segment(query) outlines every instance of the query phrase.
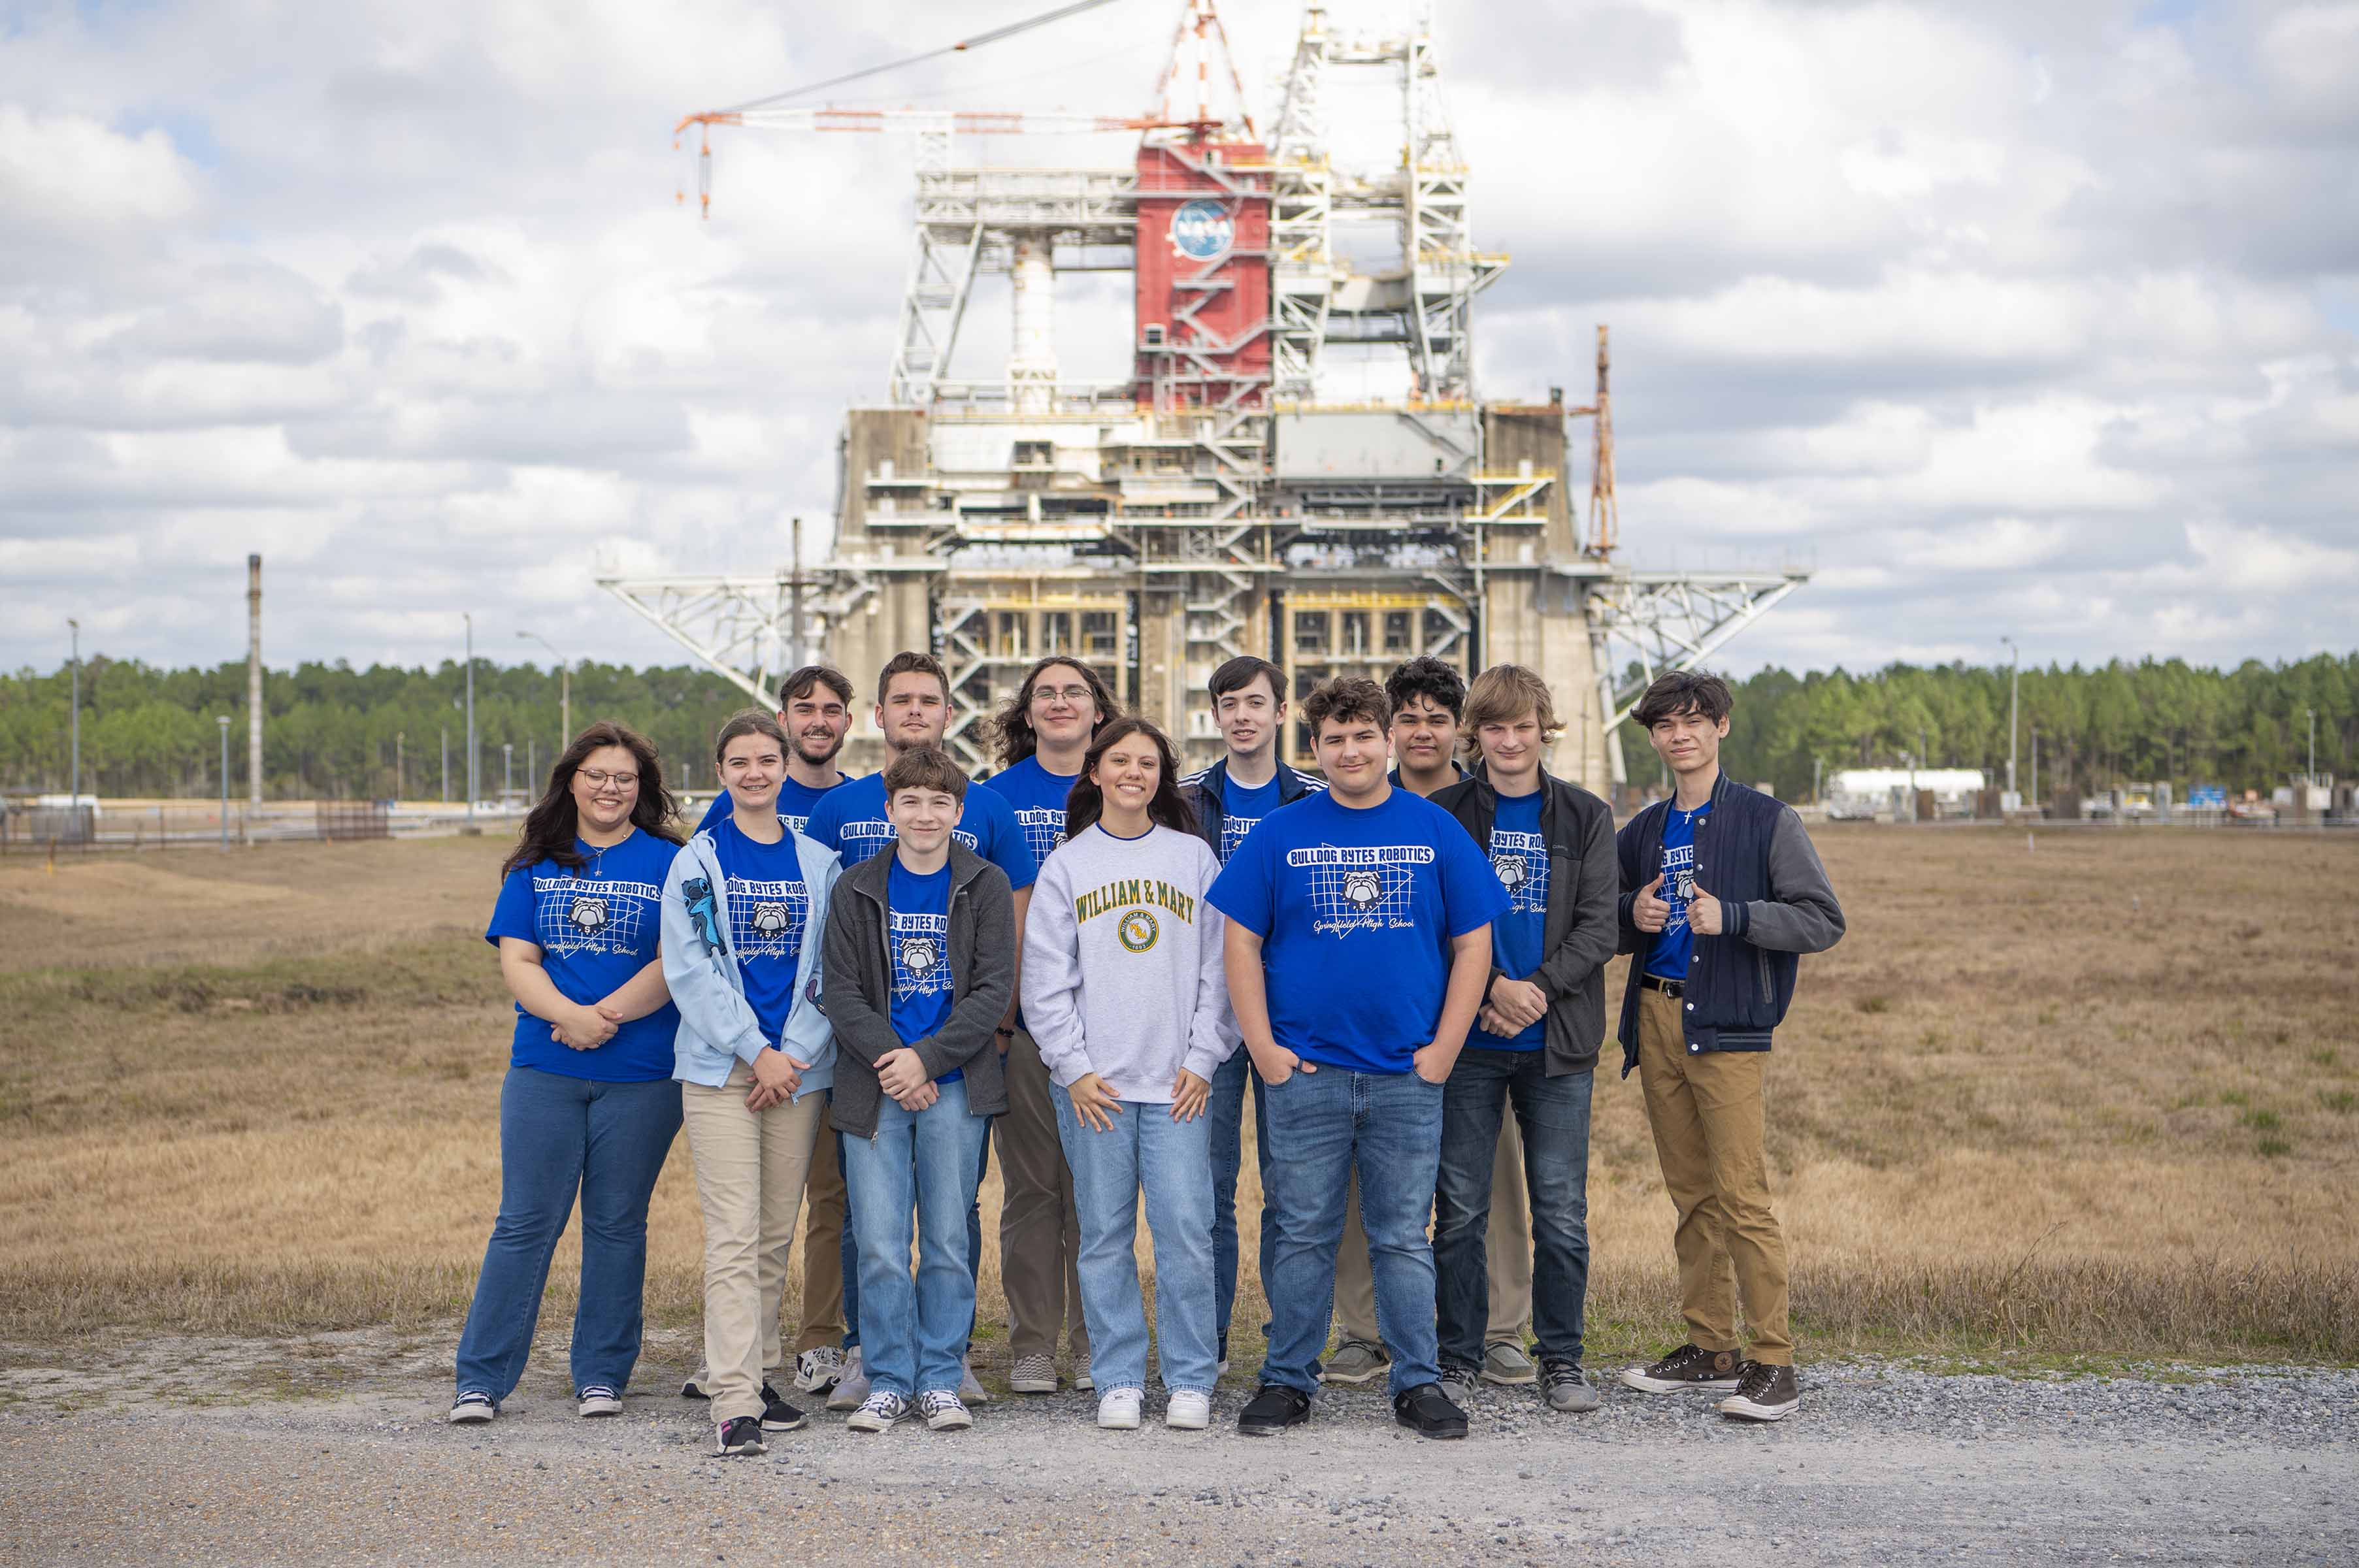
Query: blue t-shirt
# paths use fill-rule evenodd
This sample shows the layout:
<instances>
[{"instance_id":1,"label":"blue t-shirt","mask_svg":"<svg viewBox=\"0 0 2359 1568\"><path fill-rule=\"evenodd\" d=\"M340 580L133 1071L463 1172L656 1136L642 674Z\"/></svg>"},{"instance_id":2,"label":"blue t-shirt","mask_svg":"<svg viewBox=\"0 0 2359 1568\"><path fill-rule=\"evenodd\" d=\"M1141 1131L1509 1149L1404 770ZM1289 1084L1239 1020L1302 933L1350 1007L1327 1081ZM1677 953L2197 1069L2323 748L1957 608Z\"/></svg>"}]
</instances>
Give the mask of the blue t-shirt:
<instances>
[{"instance_id":1,"label":"blue t-shirt","mask_svg":"<svg viewBox=\"0 0 2359 1568\"><path fill-rule=\"evenodd\" d=\"M1321 1066L1388 1074L1410 1072L1414 1051L1430 1043L1447 989L1451 940L1488 925L1505 911L1506 899L1481 849L1451 815L1410 792L1396 788L1376 806L1353 810L1323 792L1305 796L1268 816L1237 849L1207 895L1216 909L1263 937L1272 1033L1277 1044Z\"/></svg>"},{"instance_id":2,"label":"blue t-shirt","mask_svg":"<svg viewBox=\"0 0 2359 1568\"><path fill-rule=\"evenodd\" d=\"M847 871L895 840L895 830L886 816L883 775L880 772L854 780L829 792L813 810L804 831L808 837L839 854ZM1014 891L1028 887L1036 878L1036 864L1024 844L1022 832L1006 798L992 789L969 786L963 797L959 825L952 829L952 838L1006 871Z\"/></svg>"},{"instance_id":3,"label":"blue t-shirt","mask_svg":"<svg viewBox=\"0 0 2359 1568\"><path fill-rule=\"evenodd\" d=\"M810 894L804 881L792 831L784 833L776 844L764 844L747 837L731 816L711 830L723 873L730 924L729 943L740 968L745 997L768 1044L777 1044L794 1000L798 967L810 913Z\"/></svg>"},{"instance_id":4,"label":"blue t-shirt","mask_svg":"<svg viewBox=\"0 0 2359 1568\"><path fill-rule=\"evenodd\" d=\"M1080 775L1061 775L1046 769L1036 755L1022 760L981 784L1007 801L1032 858L1034 872L1065 839L1066 802Z\"/></svg>"},{"instance_id":5,"label":"blue t-shirt","mask_svg":"<svg viewBox=\"0 0 2359 1568\"><path fill-rule=\"evenodd\" d=\"M1277 810L1280 804L1279 778L1275 774L1261 786L1246 787L1228 779L1223 789L1222 841L1217 854L1224 865L1238 847L1262 819Z\"/></svg>"},{"instance_id":6,"label":"blue t-shirt","mask_svg":"<svg viewBox=\"0 0 2359 1568\"><path fill-rule=\"evenodd\" d=\"M1529 979L1543 959L1550 860L1539 827L1545 792L1537 790L1524 796L1499 795L1488 849L1493 871L1507 898L1508 911L1494 923L1494 966L1510 979ZM1480 1048L1534 1052L1546 1046L1546 1017L1506 1039L1477 1029L1471 1033L1469 1044Z\"/></svg>"},{"instance_id":7,"label":"blue t-shirt","mask_svg":"<svg viewBox=\"0 0 2359 1568\"><path fill-rule=\"evenodd\" d=\"M510 872L502 884L485 935L495 947L502 937L516 937L539 946L544 971L561 995L584 1006L604 999L658 957L660 890L677 850L674 845L635 829L628 838L602 850L577 838L574 848L585 863L576 871L546 860ZM603 1046L577 1051L550 1038L551 1025L516 1006L511 1060L515 1066L609 1083L655 1081L673 1076L673 1042L680 1018L669 1000L655 1012L623 1024Z\"/></svg>"},{"instance_id":8,"label":"blue t-shirt","mask_svg":"<svg viewBox=\"0 0 2359 1568\"><path fill-rule=\"evenodd\" d=\"M950 875L947 864L931 874L908 871L897 856L888 871L887 911L887 945L891 966L890 1021L905 1046L938 1033L953 1010L952 975L947 951ZM962 1069L953 1069L935 1081L949 1082L962 1078Z\"/></svg>"},{"instance_id":9,"label":"blue t-shirt","mask_svg":"<svg viewBox=\"0 0 2359 1568\"><path fill-rule=\"evenodd\" d=\"M803 784L790 776L782 782L776 803L777 813L798 832L806 832L810 816L821 798L849 780L849 776L839 773L836 783L823 788L815 788ZM734 806L730 793L724 789L711 803L696 827L699 831L709 830L733 815Z\"/></svg>"},{"instance_id":10,"label":"blue t-shirt","mask_svg":"<svg viewBox=\"0 0 2359 1568\"><path fill-rule=\"evenodd\" d=\"M1694 890L1694 845L1696 826L1711 815L1710 800L1691 813L1680 810L1675 804L1667 805L1662 834L1662 884L1657 893L1671 906L1664 929L1656 935L1648 952L1646 973L1669 979L1684 979L1690 966L1693 935L1688 921L1688 905Z\"/></svg>"}]
</instances>

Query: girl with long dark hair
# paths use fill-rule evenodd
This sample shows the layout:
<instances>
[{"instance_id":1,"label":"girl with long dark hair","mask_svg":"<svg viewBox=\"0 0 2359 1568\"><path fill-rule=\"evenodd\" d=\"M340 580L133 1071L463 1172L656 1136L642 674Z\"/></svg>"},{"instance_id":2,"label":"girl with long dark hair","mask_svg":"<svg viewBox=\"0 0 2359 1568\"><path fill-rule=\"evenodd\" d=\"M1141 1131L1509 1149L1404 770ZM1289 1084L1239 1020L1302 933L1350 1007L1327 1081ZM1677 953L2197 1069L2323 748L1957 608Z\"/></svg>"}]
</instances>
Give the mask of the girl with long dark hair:
<instances>
[{"instance_id":1,"label":"girl with long dark hair","mask_svg":"<svg viewBox=\"0 0 2359 1568\"><path fill-rule=\"evenodd\" d=\"M669 825L675 811L654 746L627 728L603 720L583 730L559 757L504 869L499 894L487 931L516 1007L509 1067L501 1094L502 1199L457 1354L453 1423L490 1422L527 1365L550 1260L578 1195L583 1216L581 1288L571 1342L571 1377L581 1416L615 1415L640 1349L647 1217L651 1191L681 1121L679 1087L671 1079L677 1022L658 955L660 892L679 839Z\"/></svg>"},{"instance_id":2,"label":"girl with long dark hair","mask_svg":"<svg viewBox=\"0 0 2359 1568\"><path fill-rule=\"evenodd\" d=\"M1143 1193L1155 1250L1158 1346L1169 1427L1204 1428L1218 1369L1212 1245L1210 1122L1203 1116L1212 1076L1240 1044L1225 994L1223 918L1205 898L1221 868L1179 795L1177 760L1162 731L1143 719L1120 719L1098 732L1070 800L1068 840L1050 856L1036 883L1025 928L1022 1000L1054 1092L1060 1139L1074 1181L1081 1234L1080 1290L1088 1322L1101 1428L1136 1428L1145 1395L1148 1334L1135 1256L1136 1213Z\"/></svg>"}]
</instances>

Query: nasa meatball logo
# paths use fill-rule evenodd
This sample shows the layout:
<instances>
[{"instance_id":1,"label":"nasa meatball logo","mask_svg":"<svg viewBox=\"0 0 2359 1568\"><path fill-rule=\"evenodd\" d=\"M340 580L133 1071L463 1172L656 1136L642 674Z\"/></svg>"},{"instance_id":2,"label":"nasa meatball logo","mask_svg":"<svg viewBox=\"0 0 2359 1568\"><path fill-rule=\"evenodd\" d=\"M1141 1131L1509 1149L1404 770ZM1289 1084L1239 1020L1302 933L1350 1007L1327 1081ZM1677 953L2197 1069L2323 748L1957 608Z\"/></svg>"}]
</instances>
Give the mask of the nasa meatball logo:
<instances>
[{"instance_id":1,"label":"nasa meatball logo","mask_svg":"<svg viewBox=\"0 0 2359 1568\"><path fill-rule=\"evenodd\" d=\"M1148 951L1156 945L1159 933L1155 915L1145 910L1133 910L1125 913L1117 925L1117 936L1122 946L1130 953L1140 954Z\"/></svg>"},{"instance_id":2,"label":"nasa meatball logo","mask_svg":"<svg viewBox=\"0 0 2359 1568\"><path fill-rule=\"evenodd\" d=\"M579 934L584 936L593 936L605 930L611 920L611 912L607 899L603 896L582 896L572 899L568 911L568 921Z\"/></svg>"},{"instance_id":3,"label":"nasa meatball logo","mask_svg":"<svg viewBox=\"0 0 2359 1568\"><path fill-rule=\"evenodd\" d=\"M1374 871L1347 872L1344 881L1343 890L1344 898L1353 910L1364 913L1372 910L1381 898L1382 892L1380 876Z\"/></svg>"},{"instance_id":4,"label":"nasa meatball logo","mask_svg":"<svg viewBox=\"0 0 2359 1568\"><path fill-rule=\"evenodd\" d=\"M1201 198L1182 204L1173 213L1169 233L1172 245L1178 254L1198 261L1212 261L1228 253L1234 240L1234 219L1220 202Z\"/></svg>"},{"instance_id":5,"label":"nasa meatball logo","mask_svg":"<svg viewBox=\"0 0 2359 1568\"><path fill-rule=\"evenodd\" d=\"M757 935L766 939L776 939L784 935L789 925L789 912L787 903L781 901L764 901L755 903L750 917L751 927Z\"/></svg>"},{"instance_id":6,"label":"nasa meatball logo","mask_svg":"<svg viewBox=\"0 0 2359 1568\"><path fill-rule=\"evenodd\" d=\"M899 949L902 965L913 977L923 978L932 971L940 960L940 951L936 939L930 936L916 936L903 939Z\"/></svg>"},{"instance_id":7,"label":"nasa meatball logo","mask_svg":"<svg viewBox=\"0 0 2359 1568\"><path fill-rule=\"evenodd\" d=\"M1494 859L1493 864L1503 888L1511 892L1519 891L1527 882L1528 872L1521 856L1514 854L1502 854Z\"/></svg>"}]
</instances>

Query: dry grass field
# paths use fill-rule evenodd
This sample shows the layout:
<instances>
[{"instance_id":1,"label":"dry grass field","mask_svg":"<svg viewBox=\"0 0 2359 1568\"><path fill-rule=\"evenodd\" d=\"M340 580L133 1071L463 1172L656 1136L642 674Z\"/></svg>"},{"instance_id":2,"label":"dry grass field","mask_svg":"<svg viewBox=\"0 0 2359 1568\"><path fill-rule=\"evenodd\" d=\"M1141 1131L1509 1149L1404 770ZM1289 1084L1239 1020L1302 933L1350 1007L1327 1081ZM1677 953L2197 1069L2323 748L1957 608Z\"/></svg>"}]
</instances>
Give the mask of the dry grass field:
<instances>
[{"instance_id":1,"label":"dry grass field","mask_svg":"<svg viewBox=\"0 0 2359 1568\"><path fill-rule=\"evenodd\" d=\"M1895 1351L2013 1363L2148 1357L2359 1362L2359 839L2285 833L2054 832L1912 830L1856 827L1818 835L1853 924L1835 953L1805 962L1799 1000L1772 1062L1770 1147L1806 1355ZM0 867L0 1340L58 1341L93 1329L271 1336L384 1325L432 1337L455 1330L495 1205L506 1003L481 932L501 844L459 838ZM1592 1195L1593 1350L1604 1360L1675 1340L1668 1206L1657 1179L1636 1083L1600 1071ZM684 1146L656 1196L649 1307L659 1325L696 1321L699 1228ZM549 1323L571 1312L571 1244L553 1276ZM985 1257L985 1321L998 1311L995 1256Z\"/></svg>"}]
</instances>

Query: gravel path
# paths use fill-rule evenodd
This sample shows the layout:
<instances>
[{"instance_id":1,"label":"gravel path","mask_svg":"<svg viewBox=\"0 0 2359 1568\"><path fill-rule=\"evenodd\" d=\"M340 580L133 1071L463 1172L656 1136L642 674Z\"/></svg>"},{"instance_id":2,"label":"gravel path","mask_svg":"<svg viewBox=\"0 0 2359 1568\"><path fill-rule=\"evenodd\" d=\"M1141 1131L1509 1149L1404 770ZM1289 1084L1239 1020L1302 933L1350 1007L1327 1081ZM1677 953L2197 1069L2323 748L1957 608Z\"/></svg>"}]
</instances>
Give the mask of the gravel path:
<instances>
[{"instance_id":1,"label":"gravel path","mask_svg":"<svg viewBox=\"0 0 2359 1568\"><path fill-rule=\"evenodd\" d=\"M1549 1415L1527 1390L1484 1390L1470 1442L1430 1444L1397 1431L1376 1390L1324 1393L1309 1429L1277 1440L1240 1439L1232 1422L1244 1393L1224 1389L1212 1433L1097 1433L1085 1395L994 1402L970 1434L932 1434L912 1422L880 1439L850 1436L834 1417L774 1438L766 1458L713 1460L701 1409L650 1379L616 1421L583 1422L538 1367L494 1427L460 1431L441 1422L448 1386L417 1357L338 1397L201 1408L147 1400L60 1413L27 1393L20 1351L0 1413L0 1552L14 1563L560 1561L1184 1564L2142 1562L2217 1563L2359 1562L2359 1372L2302 1370L2176 1374L2178 1380L2020 1381L1870 1366L1806 1368L1803 1412L1774 1429L1725 1421L1697 1397L1648 1398L1609 1388L1603 1411L1584 1419Z\"/></svg>"}]
</instances>

